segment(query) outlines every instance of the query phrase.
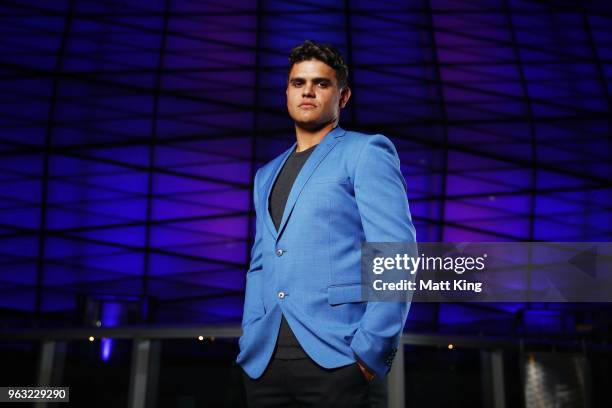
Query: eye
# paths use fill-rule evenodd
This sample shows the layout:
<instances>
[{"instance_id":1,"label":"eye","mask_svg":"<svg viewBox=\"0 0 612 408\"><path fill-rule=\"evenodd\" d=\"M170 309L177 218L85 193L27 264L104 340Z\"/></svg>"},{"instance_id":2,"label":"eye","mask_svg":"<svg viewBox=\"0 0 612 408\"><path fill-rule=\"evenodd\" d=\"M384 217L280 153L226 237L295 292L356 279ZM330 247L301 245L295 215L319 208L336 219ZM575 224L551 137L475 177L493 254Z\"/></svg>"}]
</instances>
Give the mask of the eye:
<instances>
[{"instance_id":1,"label":"eye","mask_svg":"<svg viewBox=\"0 0 612 408\"><path fill-rule=\"evenodd\" d=\"M317 85L321 88L325 88L329 87L329 83L325 82L321 82Z\"/></svg>"},{"instance_id":2,"label":"eye","mask_svg":"<svg viewBox=\"0 0 612 408\"><path fill-rule=\"evenodd\" d=\"M293 81L291 82L292 86L297 88L302 86L303 84L303 82L301 81Z\"/></svg>"}]
</instances>

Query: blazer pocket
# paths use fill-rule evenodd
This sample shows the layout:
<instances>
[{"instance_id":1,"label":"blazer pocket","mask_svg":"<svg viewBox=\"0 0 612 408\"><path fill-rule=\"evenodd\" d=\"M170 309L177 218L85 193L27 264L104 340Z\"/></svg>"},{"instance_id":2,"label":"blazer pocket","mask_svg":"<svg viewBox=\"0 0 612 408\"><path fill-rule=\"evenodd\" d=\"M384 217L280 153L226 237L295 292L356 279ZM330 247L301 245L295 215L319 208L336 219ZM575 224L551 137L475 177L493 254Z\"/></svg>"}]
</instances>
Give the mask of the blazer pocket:
<instances>
[{"instance_id":1,"label":"blazer pocket","mask_svg":"<svg viewBox=\"0 0 612 408\"><path fill-rule=\"evenodd\" d=\"M345 284L343 285L336 285L327 287L328 297L328 301L330 305L336 305L346 303L363 302L362 297L362 284Z\"/></svg>"},{"instance_id":2,"label":"blazer pocket","mask_svg":"<svg viewBox=\"0 0 612 408\"><path fill-rule=\"evenodd\" d=\"M337 184L345 184L349 182L349 178L347 177L341 177L335 176L337 177L324 177L313 179L312 180L313 183L318 184L334 183Z\"/></svg>"}]
</instances>

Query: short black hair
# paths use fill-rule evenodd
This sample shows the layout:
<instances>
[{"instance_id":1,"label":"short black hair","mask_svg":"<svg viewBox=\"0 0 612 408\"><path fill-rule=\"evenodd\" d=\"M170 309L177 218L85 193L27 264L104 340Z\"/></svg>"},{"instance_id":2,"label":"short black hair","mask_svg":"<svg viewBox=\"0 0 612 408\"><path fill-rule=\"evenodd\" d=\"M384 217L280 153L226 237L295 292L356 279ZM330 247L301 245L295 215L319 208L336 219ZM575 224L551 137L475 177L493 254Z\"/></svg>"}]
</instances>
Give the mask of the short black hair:
<instances>
[{"instance_id":1,"label":"short black hair","mask_svg":"<svg viewBox=\"0 0 612 408\"><path fill-rule=\"evenodd\" d=\"M329 44L321 44L306 39L303 43L297 46L292 49L289 58L289 70L290 72L294 64L304 61L315 59L324 63L334 69L337 79L339 88L343 88L348 85L348 67L344 62L342 56L338 50Z\"/></svg>"}]
</instances>

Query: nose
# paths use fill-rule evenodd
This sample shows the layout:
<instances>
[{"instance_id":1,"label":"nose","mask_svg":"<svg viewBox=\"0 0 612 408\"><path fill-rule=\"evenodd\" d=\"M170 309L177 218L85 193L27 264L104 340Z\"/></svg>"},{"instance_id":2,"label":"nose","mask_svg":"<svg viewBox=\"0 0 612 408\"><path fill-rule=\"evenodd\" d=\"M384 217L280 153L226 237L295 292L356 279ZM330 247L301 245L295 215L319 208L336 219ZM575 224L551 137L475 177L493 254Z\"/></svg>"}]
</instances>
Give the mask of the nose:
<instances>
[{"instance_id":1,"label":"nose","mask_svg":"<svg viewBox=\"0 0 612 408\"><path fill-rule=\"evenodd\" d=\"M313 84L309 83L306 83L303 88L303 92L302 96L305 97L314 97L314 88Z\"/></svg>"}]
</instances>

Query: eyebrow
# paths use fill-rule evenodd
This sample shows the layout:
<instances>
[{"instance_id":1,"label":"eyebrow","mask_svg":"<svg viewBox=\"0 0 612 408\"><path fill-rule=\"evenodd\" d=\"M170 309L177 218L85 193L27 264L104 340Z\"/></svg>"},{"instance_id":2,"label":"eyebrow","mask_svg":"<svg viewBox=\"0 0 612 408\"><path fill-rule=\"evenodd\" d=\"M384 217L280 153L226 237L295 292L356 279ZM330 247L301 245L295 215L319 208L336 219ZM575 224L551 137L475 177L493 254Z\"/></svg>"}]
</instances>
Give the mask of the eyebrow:
<instances>
[{"instance_id":1,"label":"eyebrow","mask_svg":"<svg viewBox=\"0 0 612 408\"><path fill-rule=\"evenodd\" d=\"M316 77L311 80L315 83L328 82L332 83L330 82L332 82L331 78L325 77ZM306 82L306 80L304 78L300 77L292 77L294 78L290 78L288 82L292 82L301 81Z\"/></svg>"}]
</instances>

